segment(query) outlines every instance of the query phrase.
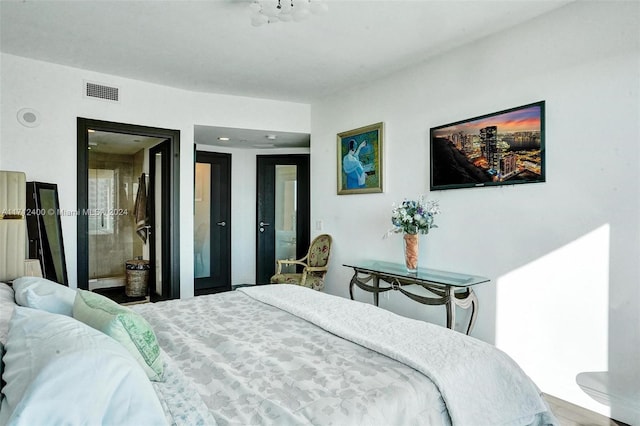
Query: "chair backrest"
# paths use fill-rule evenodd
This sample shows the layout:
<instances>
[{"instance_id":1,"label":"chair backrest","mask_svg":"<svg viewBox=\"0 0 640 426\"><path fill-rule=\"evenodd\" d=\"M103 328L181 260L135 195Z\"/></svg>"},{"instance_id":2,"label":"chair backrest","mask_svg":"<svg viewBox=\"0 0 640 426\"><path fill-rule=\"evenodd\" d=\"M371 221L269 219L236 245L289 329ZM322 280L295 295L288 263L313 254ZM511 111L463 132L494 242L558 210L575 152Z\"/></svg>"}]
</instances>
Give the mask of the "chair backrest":
<instances>
[{"instance_id":1,"label":"chair backrest","mask_svg":"<svg viewBox=\"0 0 640 426\"><path fill-rule=\"evenodd\" d=\"M321 234L314 239L311 244L309 248L308 257L307 261L309 266L316 267L322 267L327 266L329 259L330 252L332 241L331 235L326 234Z\"/></svg>"}]
</instances>

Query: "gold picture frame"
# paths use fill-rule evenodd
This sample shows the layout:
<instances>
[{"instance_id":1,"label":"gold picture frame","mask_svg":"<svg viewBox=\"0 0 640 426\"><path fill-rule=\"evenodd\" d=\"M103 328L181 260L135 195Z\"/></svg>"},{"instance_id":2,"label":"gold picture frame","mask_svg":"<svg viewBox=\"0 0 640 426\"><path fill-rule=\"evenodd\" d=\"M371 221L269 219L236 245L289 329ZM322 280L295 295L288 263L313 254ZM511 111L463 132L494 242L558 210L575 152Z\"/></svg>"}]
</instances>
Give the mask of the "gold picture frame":
<instances>
[{"instance_id":1,"label":"gold picture frame","mask_svg":"<svg viewBox=\"0 0 640 426\"><path fill-rule=\"evenodd\" d=\"M383 192L383 162L384 122L374 124L339 133L337 137L337 194L341 195Z\"/></svg>"}]
</instances>

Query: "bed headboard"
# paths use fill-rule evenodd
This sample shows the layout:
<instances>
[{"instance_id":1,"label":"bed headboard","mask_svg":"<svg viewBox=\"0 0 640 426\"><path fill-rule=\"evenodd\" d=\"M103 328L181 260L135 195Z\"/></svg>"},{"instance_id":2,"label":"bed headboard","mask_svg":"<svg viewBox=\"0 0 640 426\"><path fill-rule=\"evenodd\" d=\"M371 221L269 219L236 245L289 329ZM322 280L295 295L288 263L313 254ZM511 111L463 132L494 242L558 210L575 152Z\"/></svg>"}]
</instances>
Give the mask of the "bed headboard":
<instances>
[{"instance_id":1,"label":"bed headboard","mask_svg":"<svg viewBox=\"0 0 640 426\"><path fill-rule=\"evenodd\" d=\"M26 206L26 176L24 172L0 171L0 281L9 281L25 275L26 241L27 241L25 212Z\"/></svg>"}]
</instances>

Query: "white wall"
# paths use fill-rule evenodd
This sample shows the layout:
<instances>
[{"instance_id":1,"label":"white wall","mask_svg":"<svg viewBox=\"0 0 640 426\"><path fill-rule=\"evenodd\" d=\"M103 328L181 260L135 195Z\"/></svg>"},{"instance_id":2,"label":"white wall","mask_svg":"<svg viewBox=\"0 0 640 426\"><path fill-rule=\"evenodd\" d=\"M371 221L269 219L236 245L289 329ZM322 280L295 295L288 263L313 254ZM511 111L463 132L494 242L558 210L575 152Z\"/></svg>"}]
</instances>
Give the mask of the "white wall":
<instances>
[{"instance_id":1,"label":"white wall","mask_svg":"<svg viewBox=\"0 0 640 426\"><path fill-rule=\"evenodd\" d=\"M608 408L590 399L576 384L576 374L587 371L610 371L616 375L640 374L640 270L638 145L639 131L639 2L579 2L520 26L440 56L420 66L397 73L370 86L353 90L312 105L312 223L322 219L325 231L335 236L326 292L346 296L352 272L341 264L371 258L402 262L401 237L381 238L390 225L391 203L423 194L440 201L442 213L437 219L438 228L421 241L421 266L488 276L492 282L476 287L481 309L473 335L495 344L515 358L543 391L608 415ZM461 189L429 193L429 131L431 127L537 101L546 99L546 183L496 188ZM336 133L381 121L385 123L385 186L383 194L336 195ZM421 306L394 292L381 297L380 305L403 315L444 324L444 308ZM613 406L613 416L637 425L640 421L619 406ZM357 290L357 299L370 302L373 296Z\"/></svg>"},{"instance_id":2,"label":"white wall","mask_svg":"<svg viewBox=\"0 0 640 426\"><path fill-rule=\"evenodd\" d=\"M180 202L180 223L181 297L193 296L193 164L194 124L306 133L310 131L310 105L250 98L189 92L123 78L2 54L0 58L2 95L0 106L0 169L25 171L29 180L58 183L61 210L76 210L76 153L77 149L76 118L80 117L179 130L181 139L180 178L181 185ZM61 218L69 279L73 288L77 279L76 218L70 216ZM119 87L121 98L119 103L83 98L83 79ZM25 128L16 119L16 112L26 106L40 112L41 124L35 128Z\"/></svg>"}]
</instances>

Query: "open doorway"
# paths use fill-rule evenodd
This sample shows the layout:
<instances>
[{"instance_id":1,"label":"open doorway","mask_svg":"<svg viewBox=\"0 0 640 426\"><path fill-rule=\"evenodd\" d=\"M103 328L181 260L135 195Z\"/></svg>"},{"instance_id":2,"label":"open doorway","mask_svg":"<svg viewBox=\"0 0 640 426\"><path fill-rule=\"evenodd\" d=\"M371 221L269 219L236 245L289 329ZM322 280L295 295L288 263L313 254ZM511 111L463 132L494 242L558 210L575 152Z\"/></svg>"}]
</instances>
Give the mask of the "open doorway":
<instances>
[{"instance_id":1,"label":"open doorway","mask_svg":"<svg viewBox=\"0 0 640 426\"><path fill-rule=\"evenodd\" d=\"M145 299L158 300L179 297L179 227L178 194L179 166L178 161L179 131L78 118L78 288L98 291L120 302Z\"/></svg>"}]
</instances>

